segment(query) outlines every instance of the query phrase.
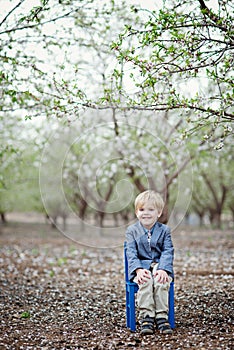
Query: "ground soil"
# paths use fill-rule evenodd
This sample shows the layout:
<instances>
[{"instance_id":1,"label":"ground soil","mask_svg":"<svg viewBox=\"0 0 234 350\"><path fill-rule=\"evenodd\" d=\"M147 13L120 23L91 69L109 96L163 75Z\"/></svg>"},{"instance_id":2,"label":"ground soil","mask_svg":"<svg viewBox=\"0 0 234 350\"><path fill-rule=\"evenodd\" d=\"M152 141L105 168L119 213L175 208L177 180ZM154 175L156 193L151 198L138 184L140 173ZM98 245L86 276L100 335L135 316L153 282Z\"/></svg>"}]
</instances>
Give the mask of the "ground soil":
<instances>
[{"instance_id":1,"label":"ground soil","mask_svg":"<svg viewBox=\"0 0 234 350\"><path fill-rule=\"evenodd\" d=\"M78 230L73 238L51 228L46 223L20 222L13 222L1 227L0 236L0 303L1 324L0 329L0 349L112 349L197 349L228 350L234 349L233 336L233 321L234 299L233 281L234 271L234 236L231 230L224 231L178 228L173 234L175 249L175 301L176 327L172 335L162 335L156 330L153 336L141 336L139 332L139 323L137 323L137 330L134 334L126 328L125 309L125 293L123 255L124 234L117 235L113 230L108 236L108 230L103 234Z\"/></svg>"}]
</instances>

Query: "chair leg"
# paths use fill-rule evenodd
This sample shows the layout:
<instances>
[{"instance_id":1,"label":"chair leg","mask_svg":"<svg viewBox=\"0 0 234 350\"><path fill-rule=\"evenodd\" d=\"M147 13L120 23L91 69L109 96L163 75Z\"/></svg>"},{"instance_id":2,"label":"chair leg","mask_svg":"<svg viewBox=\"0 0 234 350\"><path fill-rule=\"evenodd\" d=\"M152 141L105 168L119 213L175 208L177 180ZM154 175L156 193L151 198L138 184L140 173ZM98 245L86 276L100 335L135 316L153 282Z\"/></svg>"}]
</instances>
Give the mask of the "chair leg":
<instances>
[{"instance_id":1,"label":"chair leg","mask_svg":"<svg viewBox=\"0 0 234 350\"><path fill-rule=\"evenodd\" d=\"M174 305L174 282L171 282L169 292L169 305L168 320L172 329L176 328L175 327L175 322Z\"/></svg>"},{"instance_id":2,"label":"chair leg","mask_svg":"<svg viewBox=\"0 0 234 350\"><path fill-rule=\"evenodd\" d=\"M135 290L134 286L129 286L129 296L130 300L129 307L130 305L129 316L129 327L131 331L136 331L136 323L135 306Z\"/></svg>"},{"instance_id":3,"label":"chair leg","mask_svg":"<svg viewBox=\"0 0 234 350\"><path fill-rule=\"evenodd\" d=\"M126 284L126 324L127 328L130 328L130 307L129 303L130 301L128 287Z\"/></svg>"},{"instance_id":4,"label":"chair leg","mask_svg":"<svg viewBox=\"0 0 234 350\"><path fill-rule=\"evenodd\" d=\"M126 325L128 329L129 327L131 331L135 331L136 329L135 310L135 291L134 286L132 286L128 284L126 284Z\"/></svg>"}]
</instances>

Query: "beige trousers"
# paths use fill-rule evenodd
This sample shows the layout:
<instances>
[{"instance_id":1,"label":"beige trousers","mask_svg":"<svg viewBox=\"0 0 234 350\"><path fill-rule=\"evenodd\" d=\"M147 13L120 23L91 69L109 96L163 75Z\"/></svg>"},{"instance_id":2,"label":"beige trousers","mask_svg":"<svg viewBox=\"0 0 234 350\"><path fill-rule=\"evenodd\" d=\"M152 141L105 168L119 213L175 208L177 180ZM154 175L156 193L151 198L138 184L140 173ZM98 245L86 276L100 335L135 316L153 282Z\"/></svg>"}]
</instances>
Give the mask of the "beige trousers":
<instances>
[{"instance_id":1,"label":"beige trousers","mask_svg":"<svg viewBox=\"0 0 234 350\"><path fill-rule=\"evenodd\" d=\"M158 264L156 264L153 269L151 273L151 279L149 279L143 284L139 284L139 289L137 293L137 301L139 312L139 318L142 319L147 316L152 317L157 319L160 318L164 318L168 319L168 294L170 286L170 282L173 280L169 276L169 282L163 284L158 282L157 277L155 279L153 276L157 269ZM134 282L137 283L135 277Z\"/></svg>"}]
</instances>

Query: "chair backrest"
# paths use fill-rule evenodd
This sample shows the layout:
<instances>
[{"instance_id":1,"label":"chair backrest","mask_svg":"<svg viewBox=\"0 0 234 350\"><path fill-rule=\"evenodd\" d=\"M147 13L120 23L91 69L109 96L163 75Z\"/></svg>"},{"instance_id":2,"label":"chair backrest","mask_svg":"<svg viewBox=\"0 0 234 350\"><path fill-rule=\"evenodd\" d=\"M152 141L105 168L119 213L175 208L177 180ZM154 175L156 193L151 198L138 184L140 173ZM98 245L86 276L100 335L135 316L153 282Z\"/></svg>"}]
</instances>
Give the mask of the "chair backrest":
<instances>
[{"instance_id":1,"label":"chair backrest","mask_svg":"<svg viewBox=\"0 0 234 350\"><path fill-rule=\"evenodd\" d=\"M125 240L124 245L124 258L125 274L125 281L128 282L129 282L129 278L128 267L127 252L127 243Z\"/></svg>"}]
</instances>

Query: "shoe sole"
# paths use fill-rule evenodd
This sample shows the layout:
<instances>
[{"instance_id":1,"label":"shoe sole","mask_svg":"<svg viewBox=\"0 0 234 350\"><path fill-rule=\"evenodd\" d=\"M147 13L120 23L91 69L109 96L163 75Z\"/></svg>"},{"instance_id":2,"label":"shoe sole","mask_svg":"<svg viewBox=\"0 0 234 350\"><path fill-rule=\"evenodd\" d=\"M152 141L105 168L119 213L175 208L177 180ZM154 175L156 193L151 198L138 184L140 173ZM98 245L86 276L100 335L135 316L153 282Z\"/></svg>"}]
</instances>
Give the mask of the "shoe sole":
<instances>
[{"instance_id":1,"label":"shoe sole","mask_svg":"<svg viewBox=\"0 0 234 350\"><path fill-rule=\"evenodd\" d=\"M153 330L147 329L143 330L141 330L141 334L146 335L152 335L154 333Z\"/></svg>"},{"instance_id":2,"label":"shoe sole","mask_svg":"<svg viewBox=\"0 0 234 350\"><path fill-rule=\"evenodd\" d=\"M172 330L163 330L165 331L160 331L160 333L165 334L172 334L173 333Z\"/></svg>"}]
</instances>

